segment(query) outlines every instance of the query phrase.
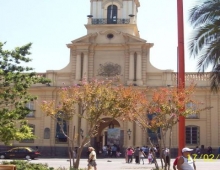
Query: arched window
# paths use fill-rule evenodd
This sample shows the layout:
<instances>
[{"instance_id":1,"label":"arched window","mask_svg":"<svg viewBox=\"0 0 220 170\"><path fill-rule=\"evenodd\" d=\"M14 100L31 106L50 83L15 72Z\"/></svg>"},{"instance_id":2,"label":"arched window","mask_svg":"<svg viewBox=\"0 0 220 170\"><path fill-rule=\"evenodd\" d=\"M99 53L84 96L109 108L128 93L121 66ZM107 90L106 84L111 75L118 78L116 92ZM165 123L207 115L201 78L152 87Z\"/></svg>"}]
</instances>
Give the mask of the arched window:
<instances>
[{"instance_id":1,"label":"arched window","mask_svg":"<svg viewBox=\"0 0 220 170\"><path fill-rule=\"evenodd\" d=\"M113 5L109 5L107 9L107 24L117 24L117 13L118 9L117 6L112 4Z\"/></svg>"},{"instance_id":2,"label":"arched window","mask_svg":"<svg viewBox=\"0 0 220 170\"><path fill-rule=\"evenodd\" d=\"M50 129L49 128L45 128L44 131L44 139L50 139Z\"/></svg>"},{"instance_id":3,"label":"arched window","mask_svg":"<svg viewBox=\"0 0 220 170\"><path fill-rule=\"evenodd\" d=\"M193 145L191 144L197 145L199 144L200 134L200 130L198 126L188 125L190 126L186 126L185 128L186 140L186 144L190 144Z\"/></svg>"}]
</instances>

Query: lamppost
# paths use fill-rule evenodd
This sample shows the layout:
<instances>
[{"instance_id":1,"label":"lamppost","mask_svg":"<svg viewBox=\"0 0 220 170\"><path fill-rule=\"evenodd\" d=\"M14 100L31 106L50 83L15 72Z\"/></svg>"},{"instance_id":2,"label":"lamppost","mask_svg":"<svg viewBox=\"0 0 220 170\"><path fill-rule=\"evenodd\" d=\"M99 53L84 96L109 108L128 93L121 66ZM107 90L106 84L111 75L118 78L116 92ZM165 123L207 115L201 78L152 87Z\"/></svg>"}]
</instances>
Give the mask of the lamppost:
<instances>
[{"instance_id":1,"label":"lamppost","mask_svg":"<svg viewBox=\"0 0 220 170\"><path fill-rule=\"evenodd\" d=\"M177 0L177 15L178 33L178 57L177 64L178 74L177 78L178 90L183 90L185 87L185 70L184 51L184 33L183 14L183 0ZM178 147L179 147L178 152L180 156L181 154L181 150L185 145L185 118L182 116L180 116L179 119L179 124L178 129L179 127Z\"/></svg>"}]
</instances>

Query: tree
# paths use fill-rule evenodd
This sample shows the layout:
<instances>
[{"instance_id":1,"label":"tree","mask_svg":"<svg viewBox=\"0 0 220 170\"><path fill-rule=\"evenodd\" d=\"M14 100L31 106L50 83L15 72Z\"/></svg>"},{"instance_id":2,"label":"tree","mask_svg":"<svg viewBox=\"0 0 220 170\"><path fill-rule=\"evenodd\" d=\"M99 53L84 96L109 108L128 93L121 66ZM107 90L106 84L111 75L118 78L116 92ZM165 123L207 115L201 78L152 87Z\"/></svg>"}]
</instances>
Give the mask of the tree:
<instances>
[{"instance_id":1,"label":"tree","mask_svg":"<svg viewBox=\"0 0 220 170\"><path fill-rule=\"evenodd\" d=\"M201 109L199 107L202 103L193 99L193 95L195 88L194 84L191 84L190 86L182 90L178 90L176 87L162 88L153 90L152 98L148 99L148 103L147 110L141 114L134 116L134 121L147 133L149 129L156 134L159 146L161 162L163 168L163 163L162 159L166 159L165 158L162 152L162 148L167 148L170 150L171 146L172 134L172 129L174 125L178 123L179 116L184 116L184 117L188 116L192 114L196 114L201 111L210 108L210 107L205 108ZM166 145L166 136L169 131L169 146ZM155 158L154 163L155 162L156 169L160 169ZM168 165L165 160L165 169L169 169ZM149 138L152 148L153 145L149 136ZM189 103L191 107L190 107L186 107ZM155 152L153 156L155 157ZM198 106L196 107L192 107L193 106Z\"/></svg>"},{"instance_id":2,"label":"tree","mask_svg":"<svg viewBox=\"0 0 220 170\"><path fill-rule=\"evenodd\" d=\"M210 66L212 67L212 71L210 75L211 83L211 89L213 92L217 92L219 88L220 80L220 64L219 60L220 56L220 19L219 21L220 15L219 11L220 7L220 1L218 0L205 0L191 9L189 13L189 20L194 29L192 36L189 42L189 45L190 55L198 59L197 67L199 72L203 72Z\"/></svg>"},{"instance_id":3,"label":"tree","mask_svg":"<svg viewBox=\"0 0 220 170\"><path fill-rule=\"evenodd\" d=\"M29 94L27 91L30 86L37 83L46 83L50 81L42 77L37 77L35 73L30 71L34 69L27 67L20 66L23 63L27 63L32 60L26 56L31 54L29 51L32 43L30 43L21 47L18 47L11 51L7 50L3 50L4 44L0 42L0 116L0 140L6 144L11 144L11 141L14 140L20 141L24 139L33 139L34 137L32 130L28 125L28 121L24 120L26 115L31 111L24 105L27 103L36 100L36 97Z\"/></svg>"},{"instance_id":4,"label":"tree","mask_svg":"<svg viewBox=\"0 0 220 170\"><path fill-rule=\"evenodd\" d=\"M59 97L59 101L44 101L41 106L41 108L45 113L56 121L57 121L60 126L62 133L67 137L69 145L70 160L70 166L74 165L74 168L78 168L81 155L83 147L90 141L90 138L96 136L100 125L103 121L103 118L106 117L110 118L110 121L116 118L120 118L124 120L132 120L133 115L137 114L143 109L142 105L147 102L144 100L146 99L141 90L136 90L131 87L125 87L120 85L116 85L111 81L101 81L93 80L90 82L83 81L80 85L65 87L60 88L58 93ZM75 126L73 126L73 133L65 132L62 125L63 121L68 122L73 119L77 119L80 118L78 129L75 133ZM80 136L81 123L80 123L82 119L85 119L88 125L88 132L82 140L79 140ZM79 146L77 153L77 159L71 158L71 154L74 150L74 141L80 141Z\"/></svg>"}]
</instances>

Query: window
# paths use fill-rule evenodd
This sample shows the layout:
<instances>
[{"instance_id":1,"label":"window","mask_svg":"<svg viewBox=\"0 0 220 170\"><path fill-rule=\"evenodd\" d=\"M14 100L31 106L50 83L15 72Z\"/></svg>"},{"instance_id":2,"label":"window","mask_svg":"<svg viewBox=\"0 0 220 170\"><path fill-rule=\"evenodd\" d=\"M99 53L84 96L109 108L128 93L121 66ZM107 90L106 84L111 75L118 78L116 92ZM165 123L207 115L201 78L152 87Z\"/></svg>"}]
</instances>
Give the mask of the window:
<instances>
[{"instance_id":1,"label":"window","mask_svg":"<svg viewBox=\"0 0 220 170\"><path fill-rule=\"evenodd\" d=\"M147 129L148 138L149 136L151 141L151 142L156 145L157 144L158 144L157 134L159 138L161 138L160 135L160 128L158 128L156 133L149 129ZM151 120L157 115L155 114L147 114L148 119ZM149 141L149 139L146 140Z\"/></svg>"},{"instance_id":2,"label":"window","mask_svg":"<svg viewBox=\"0 0 220 170\"><path fill-rule=\"evenodd\" d=\"M50 139L50 129L49 128L45 128L44 131L44 139Z\"/></svg>"},{"instance_id":3,"label":"window","mask_svg":"<svg viewBox=\"0 0 220 170\"><path fill-rule=\"evenodd\" d=\"M150 138L151 142L156 145L157 144L158 144L157 134L160 139L160 128L158 128L157 133L154 132L149 129L147 129L148 137L151 137ZM147 141L149 141L149 138L148 139Z\"/></svg>"},{"instance_id":4,"label":"window","mask_svg":"<svg viewBox=\"0 0 220 170\"><path fill-rule=\"evenodd\" d=\"M117 10L118 10L116 5L111 4L113 5L108 6L107 11L107 24L117 24Z\"/></svg>"},{"instance_id":5,"label":"window","mask_svg":"<svg viewBox=\"0 0 220 170\"><path fill-rule=\"evenodd\" d=\"M35 111L34 106L34 102L29 102L27 103L26 103L25 107L26 107L30 110L29 114L26 115L26 117L34 117L34 113Z\"/></svg>"},{"instance_id":6,"label":"window","mask_svg":"<svg viewBox=\"0 0 220 170\"><path fill-rule=\"evenodd\" d=\"M199 127L197 126L186 126L185 130L186 136L186 144L198 145L199 144L199 140L200 136Z\"/></svg>"},{"instance_id":7,"label":"window","mask_svg":"<svg viewBox=\"0 0 220 170\"><path fill-rule=\"evenodd\" d=\"M186 109L191 109L195 111L195 113L193 113L187 116L186 118L191 119L198 119L199 117L198 118L198 113L196 113L197 107L198 106L194 103L190 102L186 104Z\"/></svg>"},{"instance_id":8,"label":"window","mask_svg":"<svg viewBox=\"0 0 220 170\"><path fill-rule=\"evenodd\" d=\"M62 118L57 118L56 130L56 134L55 139L56 137L56 142L59 143L67 142L67 137L63 134L62 129L66 135L67 133L67 125L66 121L61 119Z\"/></svg>"},{"instance_id":9,"label":"window","mask_svg":"<svg viewBox=\"0 0 220 170\"><path fill-rule=\"evenodd\" d=\"M25 139L20 142L21 143L34 143L34 139ZM31 124L28 125L32 128L32 132L34 136L35 134L35 125Z\"/></svg>"}]
</instances>

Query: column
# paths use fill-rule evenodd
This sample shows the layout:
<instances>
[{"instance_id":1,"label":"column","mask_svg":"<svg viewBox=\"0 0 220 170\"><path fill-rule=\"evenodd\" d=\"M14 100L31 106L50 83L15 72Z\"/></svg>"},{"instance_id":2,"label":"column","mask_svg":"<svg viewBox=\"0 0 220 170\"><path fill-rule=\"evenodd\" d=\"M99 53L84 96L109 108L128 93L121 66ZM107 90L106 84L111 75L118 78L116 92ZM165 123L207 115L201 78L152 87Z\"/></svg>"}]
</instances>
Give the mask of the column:
<instances>
[{"instance_id":1,"label":"column","mask_svg":"<svg viewBox=\"0 0 220 170\"><path fill-rule=\"evenodd\" d=\"M84 53L84 57L83 66L83 79L87 80L88 78L88 53Z\"/></svg>"},{"instance_id":2,"label":"column","mask_svg":"<svg viewBox=\"0 0 220 170\"><path fill-rule=\"evenodd\" d=\"M134 79L134 55L132 51L130 54L129 67L129 81L133 81Z\"/></svg>"},{"instance_id":3,"label":"column","mask_svg":"<svg viewBox=\"0 0 220 170\"><path fill-rule=\"evenodd\" d=\"M77 81L81 80L81 70L80 72L81 68L81 53L77 53L76 62L76 79Z\"/></svg>"}]
</instances>

